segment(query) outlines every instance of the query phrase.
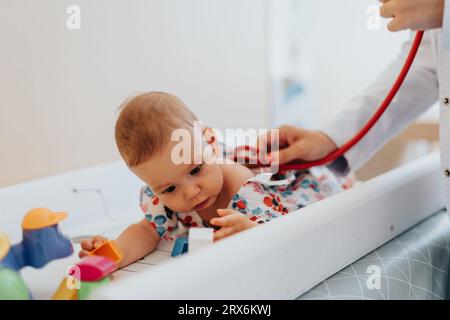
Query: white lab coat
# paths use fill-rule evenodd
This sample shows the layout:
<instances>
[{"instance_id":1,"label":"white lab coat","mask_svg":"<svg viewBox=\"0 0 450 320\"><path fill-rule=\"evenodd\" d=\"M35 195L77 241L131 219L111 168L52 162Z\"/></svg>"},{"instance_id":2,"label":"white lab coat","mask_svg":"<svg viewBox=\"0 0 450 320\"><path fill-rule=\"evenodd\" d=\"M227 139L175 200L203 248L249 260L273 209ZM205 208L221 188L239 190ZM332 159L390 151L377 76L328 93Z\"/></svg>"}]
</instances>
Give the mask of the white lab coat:
<instances>
[{"instance_id":1,"label":"white lab coat","mask_svg":"<svg viewBox=\"0 0 450 320\"><path fill-rule=\"evenodd\" d=\"M425 32L420 49L404 83L390 106L380 120L362 140L351 150L344 154L351 169L356 170L365 162L386 142L406 127L439 100L440 104L440 134L441 166L447 211L450 212L450 129L450 1L446 1L444 16L443 28ZM400 54L362 94L352 99L344 110L334 117L330 123L320 129L331 137L338 146L342 145L352 137L367 121L390 89L401 68L410 49L413 39L404 44Z\"/></svg>"}]
</instances>

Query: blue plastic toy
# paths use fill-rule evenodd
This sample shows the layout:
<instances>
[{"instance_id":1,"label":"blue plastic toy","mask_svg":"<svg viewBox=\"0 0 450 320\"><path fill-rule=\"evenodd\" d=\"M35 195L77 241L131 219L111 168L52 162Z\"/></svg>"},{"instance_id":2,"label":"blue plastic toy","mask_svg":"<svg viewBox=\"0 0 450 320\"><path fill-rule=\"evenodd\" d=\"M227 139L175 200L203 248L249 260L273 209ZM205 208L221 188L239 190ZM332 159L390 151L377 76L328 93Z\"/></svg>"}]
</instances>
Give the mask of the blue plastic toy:
<instances>
[{"instance_id":1,"label":"blue plastic toy","mask_svg":"<svg viewBox=\"0 0 450 320\"><path fill-rule=\"evenodd\" d=\"M184 253L188 252L188 237L184 237L182 238L178 238L175 242L171 255L173 257L184 254Z\"/></svg>"},{"instance_id":2,"label":"blue plastic toy","mask_svg":"<svg viewBox=\"0 0 450 320\"><path fill-rule=\"evenodd\" d=\"M22 242L12 246L4 259L0 263L4 267L13 269L18 271L27 265L35 268L41 268L49 262L53 260L70 256L73 252L73 248L70 240L64 237L61 233L57 225L56 225L38 230L23 230L23 238Z\"/></svg>"}]
</instances>

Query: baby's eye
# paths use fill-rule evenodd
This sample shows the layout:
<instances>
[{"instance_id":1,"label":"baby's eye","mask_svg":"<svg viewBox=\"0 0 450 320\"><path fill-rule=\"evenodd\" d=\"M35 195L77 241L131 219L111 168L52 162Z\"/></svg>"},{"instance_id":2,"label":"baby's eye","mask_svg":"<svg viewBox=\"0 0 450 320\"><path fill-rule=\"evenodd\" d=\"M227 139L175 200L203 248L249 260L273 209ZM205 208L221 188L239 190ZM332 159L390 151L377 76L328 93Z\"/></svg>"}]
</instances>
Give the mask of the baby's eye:
<instances>
[{"instance_id":1,"label":"baby's eye","mask_svg":"<svg viewBox=\"0 0 450 320\"><path fill-rule=\"evenodd\" d=\"M173 193L175 191L176 187L174 186L170 186L170 187L166 189L163 193Z\"/></svg>"},{"instance_id":2,"label":"baby's eye","mask_svg":"<svg viewBox=\"0 0 450 320\"><path fill-rule=\"evenodd\" d=\"M201 170L203 165L204 164L200 165L193 169L190 173L191 175L195 175L199 173Z\"/></svg>"}]
</instances>

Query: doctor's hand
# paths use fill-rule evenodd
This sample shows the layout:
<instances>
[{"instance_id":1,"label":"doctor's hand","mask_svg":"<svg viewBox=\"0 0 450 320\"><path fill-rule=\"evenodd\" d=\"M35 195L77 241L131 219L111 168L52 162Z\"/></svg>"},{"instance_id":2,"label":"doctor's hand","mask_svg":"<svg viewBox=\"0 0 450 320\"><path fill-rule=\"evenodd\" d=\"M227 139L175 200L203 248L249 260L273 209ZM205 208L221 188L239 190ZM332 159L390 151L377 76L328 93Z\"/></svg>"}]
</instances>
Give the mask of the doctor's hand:
<instances>
[{"instance_id":1,"label":"doctor's hand","mask_svg":"<svg viewBox=\"0 0 450 320\"><path fill-rule=\"evenodd\" d=\"M397 31L405 29L418 30L425 30L439 28L442 26L444 7L444 0L379 0L384 4L381 6L380 13L383 18L393 18L388 25L388 29L391 31Z\"/></svg>"},{"instance_id":2,"label":"doctor's hand","mask_svg":"<svg viewBox=\"0 0 450 320\"><path fill-rule=\"evenodd\" d=\"M279 128L279 142L280 150L269 153L270 161L273 163L283 164L298 159L306 161L311 161L320 159L337 149L336 145L327 135L320 131L316 130L308 130L289 125L284 125ZM272 139L270 130L268 134L260 136L258 140L258 145L270 145Z\"/></svg>"}]
</instances>

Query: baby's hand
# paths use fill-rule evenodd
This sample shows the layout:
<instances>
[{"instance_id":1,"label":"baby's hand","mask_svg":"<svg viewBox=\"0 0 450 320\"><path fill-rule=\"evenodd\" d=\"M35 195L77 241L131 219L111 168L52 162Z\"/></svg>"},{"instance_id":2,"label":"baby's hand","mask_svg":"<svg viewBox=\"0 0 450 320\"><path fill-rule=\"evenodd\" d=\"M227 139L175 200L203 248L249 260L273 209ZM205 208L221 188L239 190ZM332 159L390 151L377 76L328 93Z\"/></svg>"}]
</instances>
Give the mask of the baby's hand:
<instances>
[{"instance_id":1,"label":"baby's hand","mask_svg":"<svg viewBox=\"0 0 450 320\"><path fill-rule=\"evenodd\" d=\"M81 249L79 253L79 257L82 258L88 255L88 252L93 250L97 248L101 245L106 241L108 240L108 239L102 236L97 235L90 239L82 241L81 244Z\"/></svg>"},{"instance_id":2,"label":"baby's hand","mask_svg":"<svg viewBox=\"0 0 450 320\"><path fill-rule=\"evenodd\" d=\"M215 226L220 226L221 228L214 233L214 241L219 240L231 235L242 231L258 225L258 222L252 221L247 217L241 213L231 209L218 209L217 211L220 217L211 219L210 223Z\"/></svg>"}]
</instances>

